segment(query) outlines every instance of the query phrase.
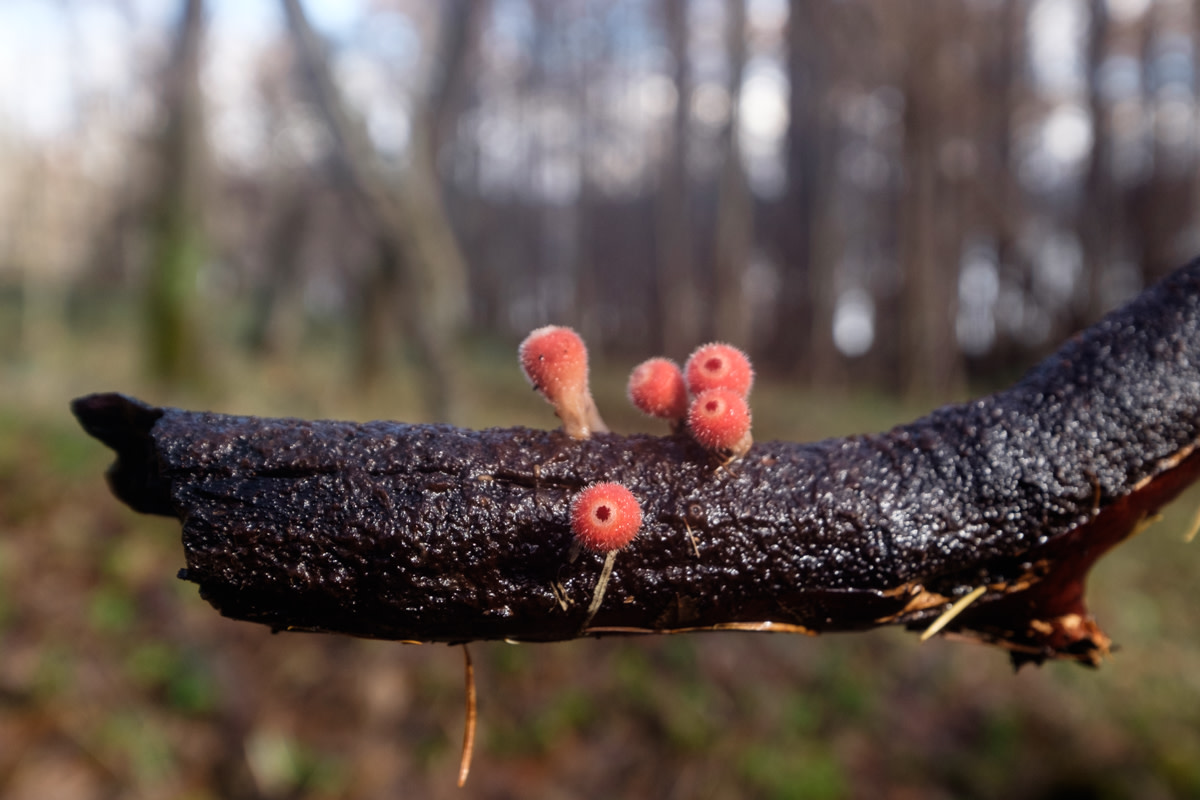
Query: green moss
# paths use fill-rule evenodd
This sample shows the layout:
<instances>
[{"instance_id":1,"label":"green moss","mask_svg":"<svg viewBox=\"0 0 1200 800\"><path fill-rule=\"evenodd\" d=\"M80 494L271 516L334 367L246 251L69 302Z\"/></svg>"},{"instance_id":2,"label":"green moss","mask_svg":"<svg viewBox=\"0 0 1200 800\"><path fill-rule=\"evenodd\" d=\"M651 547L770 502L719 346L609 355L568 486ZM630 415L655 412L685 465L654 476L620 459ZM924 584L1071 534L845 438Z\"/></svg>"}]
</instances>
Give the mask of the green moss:
<instances>
[{"instance_id":1,"label":"green moss","mask_svg":"<svg viewBox=\"0 0 1200 800\"><path fill-rule=\"evenodd\" d=\"M258 784L270 796L290 796L335 795L344 790L350 774L341 759L313 748L290 736L268 732L257 732L247 740L246 756Z\"/></svg>"},{"instance_id":2,"label":"green moss","mask_svg":"<svg viewBox=\"0 0 1200 800\"><path fill-rule=\"evenodd\" d=\"M576 687L570 687L552 694L530 714L513 719L489 719L488 750L496 754L511 756L542 756L551 752L563 739L580 735L601 715L592 693Z\"/></svg>"},{"instance_id":3,"label":"green moss","mask_svg":"<svg viewBox=\"0 0 1200 800\"><path fill-rule=\"evenodd\" d=\"M47 456L49 469L56 474L73 479L91 476L109 460L110 452L97 446L97 442L75 426L74 420L66 419L63 424L46 425L38 433L42 443L42 450Z\"/></svg>"},{"instance_id":4,"label":"green moss","mask_svg":"<svg viewBox=\"0 0 1200 800\"><path fill-rule=\"evenodd\" d=\"M848 795L848 782L842 769L828 749L811 741L801 746L787 749L758 745L745 749L739 761L739 771L742 777L764 797L773 800L834 800Z\"/></svg>"},{"instance_id":5,"label":"green moss","mask_svg":"<svg viewBox=\"0 0 1200 800\"><path fill-rule=\"evenodd\" d=\"M169 707L188 715L198 715L211 712L218 706L219 688L203 656L160 642L150 642L136 646L130 653L125 664L126 672L134 682L143 688L164 695Z\"/></svg>"},{"instance_id":6,"label":"green moss","mask_svg":"<svg viewBox=\"0 0 1200 800\"><path fill-rule=\"evenodd\" d=\"M805 692L794 692L789 695L785 702L786 713L785 713L787 732L799 738L805 738L815 735L821 724L824 715L821 703Z\"/></svg>"},{"instance_id":7,"label":"green moss","mask_svg":"<svg viewBox=\"0 0 1200 800\"><path fill-rule=\"evenodd\" d=\"M665 728L667 741L675 748L686 753L699 753L716 742L722 728L721 721L716 710L712 691L707 682L692 680L675 685L673 691L665 692L658 710Z\"/></svg>"},{"instance_id":8,"label":"green moss","mask_svg":"<svg viewBox=\"0 0 1200 800\"><path fill-rule=\"evenodd\" d=\"M9 553L11 548L4 540L0 538L0 634L2 634L13 620L15 609L10 594L12 563L12 559Z\"/></svg>"},{"instance_id":9,"label":"green moss","mask_svg":"<svg viewBox=\"0 0 1200 800\"><path fill-rule=\"evenodd\" d=\"M161 782L177 768L176 757L172 747L170 738L163 729L160 721L139 711L119 710L109 715L95 733L95 748L110 760L123 761L131 774L134 785L145 787Z\"/></svg>"},{"instance_id":10,"label":"green moss","mask_svg":"<svg viewBox=\"0 0 1200 800\"><path fill-rule=\"evenodd\" d=\"M536 645L514 644L507 645L490 648L488 654L489 665L498 675L506 677L514 677L530 669Z\"/></svg>"},{"instance_id":11,"label":"green moss","mask_svg":"<svg viewBox=\"0 0 1200 800\"><path fill-rule=\"evenodd\" d=\"M91 625L97 632L104 634L117 634L127 632L135 622L137 612L135 604L126 587L116 584L106 584L93 591L88 608L88 618Z\"/></svg>"},{"instance_id":12,"label":"green moss","mask_svg":"<svg viewBox=\"0 0 1200 800\"><path fill-rule=\"evenodd\" d=\"M76 685L77 658L75 653L58 642L48 642L40 652L37 667L32 676L31 695L38 701L48 704L71 693Z\"/></svg>"}]
</instances>

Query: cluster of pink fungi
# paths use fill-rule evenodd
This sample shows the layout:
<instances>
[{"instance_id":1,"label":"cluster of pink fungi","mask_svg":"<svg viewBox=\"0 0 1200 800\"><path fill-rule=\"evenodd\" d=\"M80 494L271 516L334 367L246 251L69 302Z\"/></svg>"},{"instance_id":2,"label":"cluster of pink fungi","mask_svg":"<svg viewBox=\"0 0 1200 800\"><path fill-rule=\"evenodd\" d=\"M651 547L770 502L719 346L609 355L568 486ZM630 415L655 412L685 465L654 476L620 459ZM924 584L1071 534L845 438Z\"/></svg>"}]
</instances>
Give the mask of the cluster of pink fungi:
<instances>
[{"instance_id":1,"label":"cluster of pink fungi","mask_svg":"<svg viewBox=\"0 0 1200 800\"><path fill-rule=\"evenodd\" d=\"M748 358L740 349L724 343L711 343L695 349L682 370L674 361L656 356L633 369L627 386L629 400L643 413L669 421L673 434L687 434L726 465L746 454L752 445L751 418L747 398L755 377ZM566 433L577 440L608 431L589 392L587 348L575 330L559 326L546 326L533 331L519 346L520 365L532 385L553 405ZM616 482L591 485L576 497L571 508L572 530L579 544L592 551L612 554L629 544L641 525L641 509L631 492Z\"/></svg>"},{"instance_id":2,"label":"cluster of pink fungi","mask_svg":"<svg viewBox=\"0 0 1200 800\"><path fill-rule=\"evenodd\" d=\"M668 420L675 432L686 430L701 446L729 461L744 456L752 444L750 411L746 399L753 382L753 371L746 355L735 347L722 343L710 343L693 351L682 371L672 360L658 357L647 360L632 370L628 385L628 397L637 408L648 415Z\"/></svg>"}]
</instances>

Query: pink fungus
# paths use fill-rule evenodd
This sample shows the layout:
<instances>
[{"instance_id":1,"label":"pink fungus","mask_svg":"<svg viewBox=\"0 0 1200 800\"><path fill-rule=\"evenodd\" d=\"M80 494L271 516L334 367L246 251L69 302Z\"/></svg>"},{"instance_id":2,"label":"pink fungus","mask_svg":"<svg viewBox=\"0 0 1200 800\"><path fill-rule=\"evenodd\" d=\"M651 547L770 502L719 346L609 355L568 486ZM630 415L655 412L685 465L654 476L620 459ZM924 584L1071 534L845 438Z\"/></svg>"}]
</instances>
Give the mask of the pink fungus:
<instances>
[{"instance_id":1,"label":"pink fungus","mask_svg":"<svg viewBox=\"0 0 1200 800\"><path fill-rule=\"evenodd\" d=\"M710 343L696 349L688 359L685 368L688 389L694 395L698 395L705 391L718 388L728 389L744 397L748 395L753 383L754 375L750 362L746 354L737 348L723 343Z\"/></svg>"},{"instance_id":2,"label":"pink fungus","mask_svg":"<svg viewBox=\"0 0 1200 800\"><path fill-rule=\"evenodd\" d=\"M545 326L532 331L519 346L519 358L523 371L535 390L539 392L553 405L566 433L574 438L586 439L594 432L608 432L607 428L599 414L589 390L587 349L579 335L570 328L559 326Z\"/></svg>"},{"instance_id":3,"label":"pink fungus","mask_svg":"<svg viewBox=\"0 0 1200 800\"><path fill-rule=\"evenodd\" d=\"M639 503L630 491L619 483L601 483L588 486L572 501L570 511L572 533L581 545L592 551L600 553L612 553L627 546L637 534L642 522L642 514Z\"/></svg>"},{"instance_id":4,"label":"pink fungus","mask_svg":"<svg viewBox=\"0 0 1200 800\"><path fill-rule=\"evenodd\" d=\"M736 391L726 388L714 388L700 393L692 402L688 416L688 427L694 439L703 447L711 452L726 456L731 460L745 455L753 444L750 412L744 397Z\"/></svg>"},{"instance_id":5,"label":"pink fungus","mask_svg":"<svg viewBox=\"0 0 1200 800\"><path fill-rule=\"evenodd\" d=\"M688 403L687 391L681 370L673 361L665 358L651 358L634 368L628 382L627 391L630 401L645 414L677 423L682 422L687 415Z\"/></svg>"}]
</instances>

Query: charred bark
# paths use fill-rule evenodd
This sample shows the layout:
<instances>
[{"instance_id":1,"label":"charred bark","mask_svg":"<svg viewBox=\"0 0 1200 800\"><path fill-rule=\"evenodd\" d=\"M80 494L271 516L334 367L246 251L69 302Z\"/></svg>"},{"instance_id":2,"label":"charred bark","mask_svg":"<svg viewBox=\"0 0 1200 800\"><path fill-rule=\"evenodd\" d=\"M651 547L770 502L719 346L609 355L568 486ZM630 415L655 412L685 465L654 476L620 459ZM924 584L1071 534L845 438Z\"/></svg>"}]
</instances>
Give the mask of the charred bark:
<instances>
[{"instance_id":1,"label":"charred bark","mask_svg":"<svg viewBox=\"0 0 1200 800\"><path fill-rule=\"evenodd\" d=\"M985 593L947 626L946 632L1006 646L1017 662L1063 657L1094 665L1108 650L1109 641L1088 614L1083 597L1085 578L1095 560L1194 480L1200 465L1200 266L1198 260L1073 339L1006 391L939 411L884 433L810 443L760 442L732 470L718 469L688 437L604 434L580 442L554 432L518 428L471 431L448 426L266 419L158 408L112 393L79 398L72 407L86 430L118 452L109 477L114 494L137 510L180 518L187 565L182 572L221 613L273 627L422 641L501 639L545 641L603 634L725 629L819 632L865 629L889 623L924 628L955 600L983 585ZM574 492L599 479L621 481L639 497L645 514L641 533L619 557L602 606L585 628L586 610L603 558L588 553L572 561L567 507Z\"/></svg>"}]
</instances>

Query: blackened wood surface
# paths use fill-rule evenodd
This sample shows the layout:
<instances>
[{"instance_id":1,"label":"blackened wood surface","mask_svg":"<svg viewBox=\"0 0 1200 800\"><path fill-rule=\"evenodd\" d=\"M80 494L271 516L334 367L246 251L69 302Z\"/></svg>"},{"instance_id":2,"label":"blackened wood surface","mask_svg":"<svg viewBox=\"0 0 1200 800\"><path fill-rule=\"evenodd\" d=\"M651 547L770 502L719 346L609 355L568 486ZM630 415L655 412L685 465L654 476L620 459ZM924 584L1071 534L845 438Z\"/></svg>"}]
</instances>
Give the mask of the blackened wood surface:
<instances>
[{"instance_id":1,"label":"blackened wood surface","mask_svg":"<svg viewBox=\"0 0 1200 800\"><path fill-rule=\"evenodd\" d=\"M964 405L949 406L889 432L805 444L762 442L727 472L685 437L598 435L587 441L523 428L474 431L445 426L268 419L155 408L113 393L79 398L72 407L86 429L119 452L109 477L115 493L134 508L182 520L187 576L222 613L272 626L409 640L567 639L589 632L799 626L811 632L860 629L887 623L925 624L977 585L989 591L947 629L1002 644L1022 658L1065 656L1093 663L1108 647L1082 603L1083 580L1094 559L1195 478L1200 460L1190 454L1200 434L1200 268L1197 261L1071 340L1010 389ZM646 522L633 544L619 555L604 603L586 631L581 630L602 558L585 552L572 562L567 503L582 486L600 480L619 480L640 499Z\"/></svg>"}]
</instances>

